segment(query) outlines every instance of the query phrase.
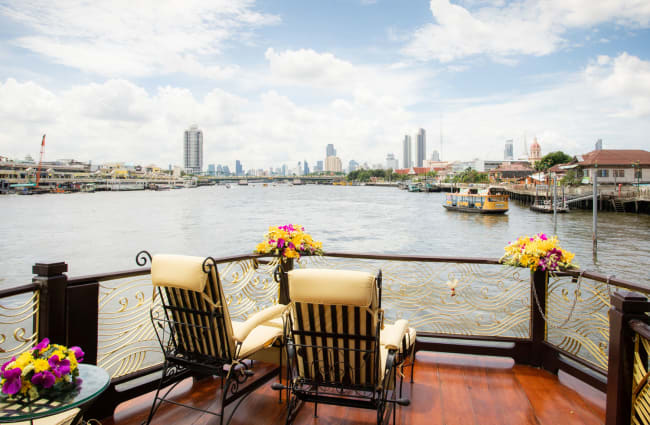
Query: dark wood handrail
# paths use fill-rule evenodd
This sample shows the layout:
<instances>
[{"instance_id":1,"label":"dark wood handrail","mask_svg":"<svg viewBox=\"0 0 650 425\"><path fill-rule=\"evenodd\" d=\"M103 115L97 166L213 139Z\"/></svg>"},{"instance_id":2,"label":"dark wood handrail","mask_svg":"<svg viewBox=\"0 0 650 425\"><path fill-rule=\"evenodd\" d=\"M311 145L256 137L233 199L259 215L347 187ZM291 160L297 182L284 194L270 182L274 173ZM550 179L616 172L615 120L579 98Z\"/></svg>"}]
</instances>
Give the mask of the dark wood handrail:
<instances>
[{"instance_id":1,"label":"dark wood handrail","mask_svg":"<svg viewBox=\"0 0 650 425\"><path fill-rule=\"evenodd\" d=\"M631 282L611 276L607 276L596 272L576 270L570 270L556 273L557 276L571 276L577 278L582 274L583 277L603 283L605 283L619 287L646 294L650 294L650 286Z\"/></svg>"},{"instance_id":2,"label":"dark wood handrail","mask_svg":"<svg viewBox=\"0 0 650 425\"><path fill-rule=\"evenodd\" d=\"M32 292L35 290L39 289L39 286L34 283L31 283L26 285L18 286L7 289L0 290L0 298L4 298L25 293Z\"/></svg>"},{"instance_id":3,"label":"dark wood handrail","mask_svg":"<svg viewBox=\"0 0 650 425\"><path fill-rule=\"evenodd\" d=\"M650 340L650 325L642 321L637 319L634 319L629 322L630 327L633 331L640 335L647 340Z\"/></svg>"}]
</instances>

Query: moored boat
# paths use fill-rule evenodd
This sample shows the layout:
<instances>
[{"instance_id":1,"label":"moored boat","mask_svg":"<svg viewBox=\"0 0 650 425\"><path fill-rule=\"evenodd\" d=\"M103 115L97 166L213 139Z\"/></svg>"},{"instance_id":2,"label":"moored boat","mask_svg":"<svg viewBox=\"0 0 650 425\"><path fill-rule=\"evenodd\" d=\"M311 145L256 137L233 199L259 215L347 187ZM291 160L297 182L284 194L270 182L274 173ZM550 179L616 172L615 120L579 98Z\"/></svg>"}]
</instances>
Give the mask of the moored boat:
<instances>
[{"instance_id":1,"label":"moored boat","mask_svg":"<svg viewBox=\"0 0 650 425\"><path fill-rule=\"evenodd\" d=\"M505 214L508 210L508 196L491 193L489 189L484 191L479 192L475 189L467 189L457 193L451 193L446 196L446 201L442 206L448 210L473 213L488 214Z\"/></svg>"}]
</instances>

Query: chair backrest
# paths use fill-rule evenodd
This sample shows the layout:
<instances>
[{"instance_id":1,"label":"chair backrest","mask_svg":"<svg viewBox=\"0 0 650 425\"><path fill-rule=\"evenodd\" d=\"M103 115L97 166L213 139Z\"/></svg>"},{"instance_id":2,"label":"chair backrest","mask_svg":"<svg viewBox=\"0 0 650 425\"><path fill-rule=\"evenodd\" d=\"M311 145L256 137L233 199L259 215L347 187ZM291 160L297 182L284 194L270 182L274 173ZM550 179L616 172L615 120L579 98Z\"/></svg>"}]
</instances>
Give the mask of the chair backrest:
<instances>
[{"instance_id":1,"label":"chair backrest","mask_svg":"<svg viewBox=\"0 0 650 425\"><path fill-rule=\"evenodd\" d=\"M226 300L224 296L216 265L208 258L173 255L154 255L152 261L151 271L152 283L159 291L166 322L170 325L172 343L175 351L174 355L202 361L213 359L230 362L234 355L234 343L232 327Z\"/></svg>"},{"instance_id":2,"label":"chair backrest","mask_svg":"<svg viewBox=\"0 0 650 425\"><path fill-rule=\"evenodd\" d=\"M375 275L363 272L339 270L305 269L299 269L288 272L289 293L291 301L292 333L297 354L298 372L302 379L323 386L354 388L374 388L378 381L379 341L379 330L381 319Z\"/></svg>"}]
</instances>

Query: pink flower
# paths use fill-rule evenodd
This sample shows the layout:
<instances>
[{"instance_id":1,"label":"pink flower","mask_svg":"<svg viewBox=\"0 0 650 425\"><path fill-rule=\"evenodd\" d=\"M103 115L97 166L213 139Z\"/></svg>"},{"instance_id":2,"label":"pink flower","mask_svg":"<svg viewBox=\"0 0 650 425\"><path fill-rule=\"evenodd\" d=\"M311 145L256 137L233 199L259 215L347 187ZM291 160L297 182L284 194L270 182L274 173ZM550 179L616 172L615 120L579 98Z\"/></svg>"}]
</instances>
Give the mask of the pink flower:
<instances>
[{"instance_id":1,"label":"pink flower","mask_svg":"<svg viewBox=\"0 0 650 425\"><path fill-rule=\"evenodd\" d=\"M279 240L278 238L277 244L277 248L282 249L284 247L284 243L285 243L284 239L280 238Z\"/></svg>"},{"instance_id":2,"label":"pink flower","mask_svg":"<svg viewBox=\"0 0 650 425\"><path fill-rule=\"evenodd\" d=\"M0 375L4 375L5 370L9 364L10 364L16 360L16 358L14 355L10 360L3 364L0 368Z\"/></svg>"},{"instance_id":3,"label":"pink flower","mask_svg":"<svg viewBox=\"0 0 650 425\"><path fill-rule=\"evenodd\" d=\"M540 232L539 236L541 240L548 240L547 236L545 234L541 233Z\"/></svg>"},{"instance_id":4,"label":"pink flower","mask_svg":"<svg viewBox=\"0 0 650 425\"><path fill-rule=\"evenodd\" d=\"M34 374L31 380L34 385L39 385L45 388L50 388L54 385L56 378L50 371L44 371Z\"/></svg>"},{"instance_id":5,"label":"pink flower","mask_svg":"<svg viewBox=\"0 0 650 425\"><path fill-rule=\"evenodd\" d=\"M67 359L59 360L58 355L53 355L48 361L53 373L57 378L70 373L70 361Z\"/></svg>"},{"instance_id":6,"label":"pink flower","mask_svg":"<svg viewBox=\"0 0 650 425\"><path fill-rule=\"evenodd\" d=\"M73 351L78 362L82 362L85 354L81 348L77 346L73 346L68 349L71 351Z\"/></svg>"},{"instance_id":7,"label":"pink flower","mask_svg":"<svg viewBox=\"0 0 650 425\"><path fill-rule=\"evenodd\" d=\"M50 344L50 340L48 338L44 338L43 340L34 347L34 350L38 350L40 351L46 349L49 344Z\"/></svg>"},{"instance_id":8,"label":"pink flower","mask_svg":"<svg viewBox=\"0 0 650 425\"><path fill-rule=\"evenodd\" d=\"M13 395L17 393L21 390L22 385L21 376L22 370L19 368L15 368L4 371L4 376L5 382L2 388L2 392L8 395Z\"/></svg>"}]
</instances>

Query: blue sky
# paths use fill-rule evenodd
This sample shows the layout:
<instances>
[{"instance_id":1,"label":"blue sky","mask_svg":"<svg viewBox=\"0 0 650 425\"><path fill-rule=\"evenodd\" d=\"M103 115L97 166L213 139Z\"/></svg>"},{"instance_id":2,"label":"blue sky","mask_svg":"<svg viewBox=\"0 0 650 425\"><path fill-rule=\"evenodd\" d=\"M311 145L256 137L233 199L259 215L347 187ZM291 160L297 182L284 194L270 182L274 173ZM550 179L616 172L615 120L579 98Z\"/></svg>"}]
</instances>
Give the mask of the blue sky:
<instances>
[{"instance_id":1,"label":"blue sky","mask_svg":"<svg viewBox=\"0 0 650 425\"><path fill-rule=\"evenodd\" d=\"M445 160L502 159L504 140L514 138L516 156L536 137L544 154L558 149L575 155L592 150L595 140L602 137L605 148L650 149L650 3L631 0L542 0L456 0L406 1L371 0L306 1L201 0L172 1L0 0L0 155L19 158L38 153L40 135L48 133L46 159L71 158L96 162L114 161L181 165L182 132L194 122L204 130L204 163L233 164L239 158L247 169L323 160L327 143L334 143L344 164L353 159L371 165L385 162L386 153L395 153L401 163L401 139L421 127L427 129L427 156L440 147L440 116L442 120Z\"/></svg>"}]
</instances>

